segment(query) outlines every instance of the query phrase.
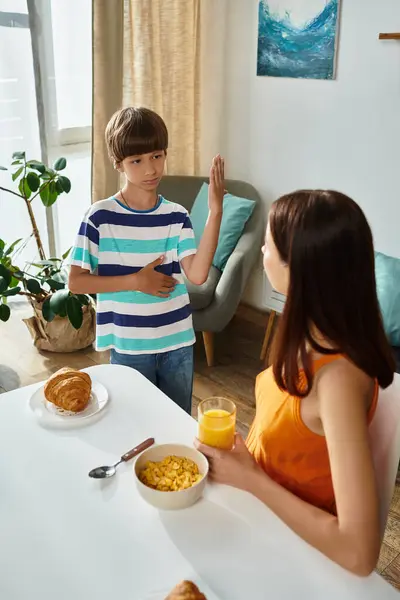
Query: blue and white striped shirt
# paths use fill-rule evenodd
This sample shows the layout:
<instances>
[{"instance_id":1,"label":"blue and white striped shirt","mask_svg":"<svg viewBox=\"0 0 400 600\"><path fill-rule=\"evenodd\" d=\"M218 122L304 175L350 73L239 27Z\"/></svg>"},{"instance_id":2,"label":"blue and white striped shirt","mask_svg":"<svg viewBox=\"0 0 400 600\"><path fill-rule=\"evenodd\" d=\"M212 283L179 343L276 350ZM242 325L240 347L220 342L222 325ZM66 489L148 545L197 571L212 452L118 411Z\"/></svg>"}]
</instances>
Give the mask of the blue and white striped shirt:
<instances>
[{"instance_id":1,"label":"blue and white striped shirt","mask_svg":"<svg viewBox=\"0 0 400 600\"><path fill-rule=\"evenodd\" d=\"M168 201L160 196L157 204L151 211L137 211L127 208L114 197L94 203L81 224L72 254L71 264L101 276L125 275L135 273L161 256L165 256L164 263L155 269L179 281L169 298L161 298L135 291L100 293L97 297L97 321L96 350L114 349L120 353L133 354L151 354L169 351L191 345L195 342L189 298L180 263L182 259L196 252L194 234L188 213L182 206Z\"/></svg>"}]
</instances>

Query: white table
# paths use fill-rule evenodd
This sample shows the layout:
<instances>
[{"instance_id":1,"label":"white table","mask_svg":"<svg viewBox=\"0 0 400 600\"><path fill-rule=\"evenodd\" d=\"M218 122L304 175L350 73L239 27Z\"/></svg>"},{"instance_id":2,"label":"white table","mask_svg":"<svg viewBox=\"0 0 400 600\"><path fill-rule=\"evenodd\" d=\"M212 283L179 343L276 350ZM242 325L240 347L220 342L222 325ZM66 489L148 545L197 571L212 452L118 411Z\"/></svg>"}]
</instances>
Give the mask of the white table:
<instances>
[{"instance_id":1,"label":"white table","mask_svg":"<svg viewBox=\"0 0 400 600\"><path fill-rule=\"evenodd\" d=\"M196 581L209 600L292 600L298 598L333 600L388 600L398 596L396 591L377 575L362 580L347 573L301 541L265 507L251 496L231 488L209 485L204 499L188 510L177 512L159 512L146 504L137 493L132 472L132 464L122 465L114 479L101 482L89 479L87 473L92 467L113 462L122 453L152 435L160 443L172 441L191 444L196 431L196 423L136 372L125 367L105 365L91 368L87 371L108 388L111 398L109 409L102 419L87 427L66 431L45 430L38 425L28 406L29 398L36 385L0 395L0 599L6 600L162 600L170 589L183 578Z\"/></svg>"}]
</instances>

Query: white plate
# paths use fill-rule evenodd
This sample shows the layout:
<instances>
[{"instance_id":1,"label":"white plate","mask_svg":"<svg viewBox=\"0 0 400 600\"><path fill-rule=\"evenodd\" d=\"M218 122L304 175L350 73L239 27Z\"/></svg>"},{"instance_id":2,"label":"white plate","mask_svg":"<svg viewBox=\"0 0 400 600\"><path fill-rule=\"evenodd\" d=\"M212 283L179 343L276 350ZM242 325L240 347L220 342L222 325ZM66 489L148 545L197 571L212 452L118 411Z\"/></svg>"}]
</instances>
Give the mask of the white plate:
<instances>
[{"instance_id":1,"label":"white plate","mask_svg":"<svg viewBox=\"0 0 400 600\"><path fill-rule=\"evenodd\" d=\"M44 394L44 385L37 389L31 397L29 401L29 406L41 425L49 427L59 427L64 428L76 427L85 424L91 420L103 410L109 401L109 397L108 392L104 385L92 378L92 391L88 406L82 412L76 413L62 410L46 400Z\"/></svg>"}]
</instances>

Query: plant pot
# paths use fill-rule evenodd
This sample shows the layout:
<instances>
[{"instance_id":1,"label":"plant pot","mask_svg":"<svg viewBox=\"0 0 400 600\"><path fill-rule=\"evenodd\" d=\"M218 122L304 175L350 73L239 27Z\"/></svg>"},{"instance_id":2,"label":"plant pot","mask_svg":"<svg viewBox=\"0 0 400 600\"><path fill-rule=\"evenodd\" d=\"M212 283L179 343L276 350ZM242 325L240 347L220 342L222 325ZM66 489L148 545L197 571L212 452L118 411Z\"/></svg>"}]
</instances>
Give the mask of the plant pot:
<instances>
[{"instance_id":1,"label":"plant pot","mask_svg":"<svg viewBox=\"0 0 400 600\"><path fill-rule=\"evenodd\" d=\"M41 303L32 300L31 304L35 315L27 319L23 319L32 337L34 346L40 350L54 352L72 352L86 348L92 344L95 338L95 310L92 304L83 307L83 323L78 331L72 326L67 317L61 317L57 316L50 322L45 321L42 315Z\"/></svg>"}]
</instances>

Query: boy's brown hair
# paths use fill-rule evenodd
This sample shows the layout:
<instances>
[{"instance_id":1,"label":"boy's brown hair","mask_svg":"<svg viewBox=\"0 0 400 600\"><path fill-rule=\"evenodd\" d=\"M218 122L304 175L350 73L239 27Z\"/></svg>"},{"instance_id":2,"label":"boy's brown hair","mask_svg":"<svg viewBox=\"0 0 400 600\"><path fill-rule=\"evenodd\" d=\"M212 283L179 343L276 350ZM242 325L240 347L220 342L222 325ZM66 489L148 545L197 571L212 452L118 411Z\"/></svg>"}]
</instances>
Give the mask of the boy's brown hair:
<instances>
[{"instance_id":1,"label":"boy's brown hair","mask_svg":"<svg viewBox=\"0 0 400 600\"><path fill-rule=\"evenodd\" d=\"M165 124L163 120L158 114L151 110L143 107L128 107L119 110L112 116L106 128L105 137L109 156L111 161L116 165L127 157L149 153L159 150L167 151L168 145L168 132Z\"/></svg>"}]
</instances>

